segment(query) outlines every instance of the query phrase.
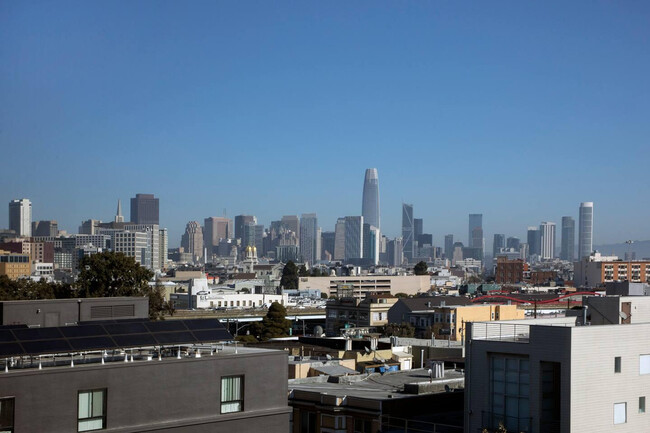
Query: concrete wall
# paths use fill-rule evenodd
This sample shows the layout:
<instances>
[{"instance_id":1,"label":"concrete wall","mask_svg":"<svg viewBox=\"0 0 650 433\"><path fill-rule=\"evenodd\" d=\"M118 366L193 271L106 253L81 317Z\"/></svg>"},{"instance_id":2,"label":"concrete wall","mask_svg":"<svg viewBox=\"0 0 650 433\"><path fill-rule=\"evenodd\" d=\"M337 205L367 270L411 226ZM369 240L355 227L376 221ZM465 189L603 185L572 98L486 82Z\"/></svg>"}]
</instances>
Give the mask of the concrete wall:
<instances>
[{"instance_id":1,"label":"concrete wall","mask_svg":"<svg viewBox=\"0 0 650 433\"><path fill-rule=\"evenodd\" d=\"M319 289L322 293L335 294L338 284L354 284L354 297L365 297L365 293L389 293L393 295L400 293L405 293L411 295L426 293L431 287L429 275L415 276L417 275L399 276L367 275L347 277L343 276L329 277L299 277L299 289L303 290L308 289Z\"/></svg>"},{"instance_id":2,"label":"concrete wall","mask_svg":"<svg viewBox=\"0 0 650 433\"><path fill-rule=\"evenodd\" d=\"M571 356L572 360L571 389L571 433L645 432L650 431L650 375L639 375L639 354L650 354L650 324L630 324L577 327L572 329ZM627 424L613 425L613 405L620 402L627 402ZM646 397L646 413L638 413L638 399L641 395ZM621 357L621 373L614 373L614 359L617 355Z\"/></svg>"},{"instance_id":3,"label":"concrete wall","mask_svg":"<svg viewBox=\"0 0 650 433\"><path fill-rule=\"evenodd\" d=\"M49 326L64 326L82 321L147 318L149 307L147 297L114 297L112 298L91 298L23 301L8 301L0 302L0 320L2 325L21 324L44 327Z\"/></svg>"},{"instance_id":4,"label":"concrete wall","mask_svg":"<svg viewBox=\"0 0 650 433\"><path fill-rule=\"evenodd\" d=\"M77 432L77 408L78 391L103 388L107 388L106 432L219 432L258 431L284 433L289 430L289 410L287 404L287 367L286 354L282 351L250 351L238 354L234 353L183 359L165 358L161 361L80 365L73 367L51 367L40 370L15 370L0 375L0 397L15 397L15 431L24 433L57 432ZM220 390L221 376L244 375L244 412L220 415Z\"/></svg>"}]
</instances>

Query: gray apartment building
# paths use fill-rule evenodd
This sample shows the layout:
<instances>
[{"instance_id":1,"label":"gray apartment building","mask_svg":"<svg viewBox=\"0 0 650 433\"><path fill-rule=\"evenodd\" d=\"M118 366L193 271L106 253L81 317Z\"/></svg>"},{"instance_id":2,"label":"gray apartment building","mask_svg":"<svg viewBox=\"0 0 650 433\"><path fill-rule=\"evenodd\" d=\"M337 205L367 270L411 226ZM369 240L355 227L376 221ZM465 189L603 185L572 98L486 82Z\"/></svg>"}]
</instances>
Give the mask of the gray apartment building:
<instances>
[{"instance_id":1,"label":"gray apartment building","mask_svg":"<svg viewBox=\"0 0 650 433\"><path fill-rule=\"evenodd\" d=\"M284 351L236 347L224 343L233 338L216 319L149 321L134 319L125 321L88 322L78 325L44 328L0 327L0 432L64 432L101 431L125 433L130 432L240 432L257 431L285 433L289 430L290 411L287 402L287 360Z\"/></svg>"},{"instance_id":2,"label":"gray apartment building","mask_svg":"<svg viewBox=\"0 0 650 433\"><path fill-rule=\"evenodd\" d=\"M650 394L650 323L602 325L598 326L576 326L575 318L564 318L488 323L469 323L466 347L465 433L494 432L502 422L509 432L549 433L650 432L650 414L646 413L646 401Z\"/></svg>"}]
</instances>

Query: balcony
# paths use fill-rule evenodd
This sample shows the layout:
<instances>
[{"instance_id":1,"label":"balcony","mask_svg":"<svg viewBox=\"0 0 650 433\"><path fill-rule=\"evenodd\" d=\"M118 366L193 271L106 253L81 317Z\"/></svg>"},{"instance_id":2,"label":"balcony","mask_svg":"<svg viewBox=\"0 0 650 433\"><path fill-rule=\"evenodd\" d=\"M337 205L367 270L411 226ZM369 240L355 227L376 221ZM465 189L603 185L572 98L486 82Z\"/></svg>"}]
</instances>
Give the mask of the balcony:
<instances>
[{"instance_id":1,"label":"balcony","mask_svg":"<svg viewBox=\"0 0 650 433\"><path fill-rule=\"evenodd\" d=\"M472 324L472 340L479 340L502 341L521 343L529 343L530 333L530 325L524 324L492 323L485 323L481 322Z\"/></svg>"}]
</instances>

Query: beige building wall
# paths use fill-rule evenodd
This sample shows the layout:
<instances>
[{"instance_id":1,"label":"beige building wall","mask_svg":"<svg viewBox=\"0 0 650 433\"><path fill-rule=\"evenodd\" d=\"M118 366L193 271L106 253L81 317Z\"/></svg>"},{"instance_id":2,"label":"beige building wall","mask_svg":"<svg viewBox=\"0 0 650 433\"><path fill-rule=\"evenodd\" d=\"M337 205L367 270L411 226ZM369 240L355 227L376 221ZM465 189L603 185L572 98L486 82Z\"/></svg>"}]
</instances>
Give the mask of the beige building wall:
<instances>
[{"instance_id":1,"label":"beige building wall","mask_svg":"<svg viewBox=\"0 0 650 433\"><path fill-rule=\"evenodd\" d=\"M323 293L330 295L336 295L340 285L350 285L353 289L354 296L360 298L364 298L367 293L382 294L390 294L405 293L409 295L414 295L428 292L431 288L430 283L430 276L426 275L389 276L377 275L365 275L361 276L343 277L338 276L334 277L300 277L299 282L299 290L318 289Z\"/></svg>"}]
</instances>

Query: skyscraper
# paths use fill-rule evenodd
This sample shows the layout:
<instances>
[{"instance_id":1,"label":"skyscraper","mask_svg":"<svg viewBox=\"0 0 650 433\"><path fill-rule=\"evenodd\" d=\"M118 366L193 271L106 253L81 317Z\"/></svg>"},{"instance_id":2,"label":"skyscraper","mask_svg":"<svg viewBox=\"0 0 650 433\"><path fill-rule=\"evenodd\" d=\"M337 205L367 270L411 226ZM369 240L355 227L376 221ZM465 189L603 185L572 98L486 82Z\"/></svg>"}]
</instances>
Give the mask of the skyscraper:
<instances>
[{"instance_id":1,"label":"skyscraper","mask_svg":"<svg viewBox=\"0 0 650 433\"><path fill-rule=\"evenodd\" d=\"M153 194L136 194L136 198L131 198L131 210L130 208L131 216L130 221L135 224L159 224L159 199L155 198Z\"/></svg>"},{"instance_id":2,"label":"skyscraper","mask_svg":"<svg viewBox=\"0 0 650 433\"><path fill-rule=\"evenodd\" d=\"M402 203L402 237L403 255L411 263L414 253L414 228L413 209L413 205L411 204Z\"/></svg>"},{"instance_id":3,"label":"skyscraper","mask_svg":"<svg viewBox=\"0 0 650 433\"><path fill-rule=\"evenodd\" d=\"M444 236L444 246L445 244L444 251L445 257L450 260L452 259L454 248L454 238L453 234L449 234Z\"/></svg>"},{"instance_id":4,"label":"skyscraper","mask_svg":"<svg viewBox=\"0 0 650 433\"><path fill-rule=\"evenodd\" d=\"M234 222L234 237L237 239L242 239L243 241L244 235L244 225L247 224L253 224L253 225L257 224L257 220L255 216L249 215L236 215Z\"/></svg>"},{"instance_id":5,"label":"skyscraper","mask_svg":"<svg viewBox=\"0 0 650 433\"><path fill-rule=\"evenodd\" d=\"M185 251L191 253L192 257L194 261L200 261L203 257L203 235L202 228L197 221L191 221L187 223L185 232L182 237L181 244Z\"/></svg>"},{"instance_id":6,"label":"skyscraper","mask_svg":"<svg viewBox=\"0 0 650 433\"><path fill-rule=\"evenodd\" d=\"M569 261L573 261L574 259L575 225L575 221L572 217L568 216L564 216L562 219L561 248L560 257L563 260Z\"/></svg>"},{"instance_id":7,"label":"skyscraper","mask_svg":"<svg viewBox=\"0 0 650 433\"><path fill-rule=\"evenodd\" d=\"M345 218L338 218L335 228L335 242L333 256L333 260L345 260L345 250L346 222Z\"/></svg>"},{"instance_id":8,"label":"skyscraper","mask_svg":"<svg viewBox=\"0 0 650 433\"><path fill-rule=\"evenodd\" d=\"M469 214L469 226L468 243L470 248L477 248L481 250L480 256L483 257L484 243L483 231L482 222L482 214Z\"/></svg>"},{"instance_id":9,"label":"skyscraper","mask_svg":"<svg viewBox=\"0 0 650 433\"><path fill-rule=\"evenodd\" d=\"M122 213L121 200L118 199L118 201L116 213L114 220L115 223L122 223L124 222L124 218Z\"/></svg>"},{"instance_id":10,"label":"skyscraper","mask_svg":"<svg viewBox=\"0 0 650 433\"><path fill-rule=\"evenodd\" d=\"M529 226L527 230L527 234L528 252L529 257L535 255L540 256L540 232L538 227L533 226Z\"/></svg>"},{"instance_id":11,"label":"skyscraper","mask_svg":"<svg viewBox=\"0 0 650 433\"><path fill-rule=\"evenodd\" d=\"M578 260L580 260L584 257L589 256L593 250L593 202L584 202L580 204L579 211L579 224L578 247Z\"/></svg>"},{"instance_id":12,"label":"skyscraper","mask_svg":"<svg viewBox=\"0 0 650 433\"><path fill-rule=\"evenodd\" d=\"M520 239L516 237L508 237L506 240L506 248L517 250L520 250Z\"/></svg>"},{"instance_id":13,"label":"skyscraper","mask_svg":"<svg viewBox=\"0 0 650 433\"><path fill-rule=\"evenodd\" d=\"M322 240L321 247L321 258L324 260L331 260L334 258L335 244L335 238L336 232L322 232L321 239Z\"/></svg>"},{"instance_id":14,"label":"skyscraper","mask_svg":"<svg viewBox=\"0 0 650 433\"><path fill-rule=\"evenodd\" d=\"M423 219L421 218L414 218L414 239L418 241L419 236L423 234Z\"/></svg>"},{"instance_id":15,"label":"skyscraper","mask_svg":"<svg viewBox=\"0 0 650 433\"><path fill-rule=\"evenodd\" d=\"M210 217L204 219L204 229L203 227L204 245L208 251L208 255L217 254L219 243L221 239L228 239L232 238L232 220L222 217Z\"/></svg>"},{"instance_id":16,"label":"skyscraper","mask_svg":"<svg viewBox=\"0 0 650 433\"><path fill-rule=\"evenodd\" d=\"M493 245L493 258L496 258L497 256L500 252L501 248L505 248L505 235L503 234L494 234Z\"/></svg>"},{"instance_id":17,"label":"skyscraper","mask_svg":"<svg viewBox=\"0 0 650 433\"><path fill-rule=\"evenodd\" d=\"M284 215L281 220L282 225L287 229L292 231L295 235L298 240L300 237L300 221L297 215Z\"/></svg>"},{"instance_id":18,"label":"skyscraper","mask_svg":"<svg viewBox=\"0 0 650 433\"><path fill-rule=\"evenodd\" d=\"M540 225L540 257L543 259L550 259L554 258L555 245L556 229L556 224L553 222L542 222Z\"/></svg>"},{"instance_id":19,"label":"skyscraper","mask_svg":"<svg viewBox=\"0 0 650 433\"><path fill-rule=\"evenodd\" d=\"M9 229L15 231L18 236L31 236L32 222L32 205L29 199L14 199L9 204Z\"/></svg>"},{"instance_id":20,"label":"skyscraper","mask_svg":"<svg viewBox=\"0 0 650 433\"><path fill-rule=\"evenodd\" d=\"M364 182L362 202L362 214L365 223L367 223L379 229L380 229L380 211L379 207L380 203L379 198L378 173L376 168L366 169Z\"/></svg>"},{"instance_id":21,"label":"skyscraper","mask_svg":"<svg viewBox=\"0 0 650 433\"><path fill-rule=\"evenodd\" d=\"M302 261L310 265L314 265L320 258L320 251L317 239L318 233L318 224L317 215L314 213L309 213L307 214L302 214L300 221L300 231L301 235L299 241L300 249L300 253L302 257Z\"/></svg>"},{"instance_id":22,"label":"skyscraper","mask_svg":"<svg viewBox=\"0 0 650 433\"><path fill-rule=\"evenodd\" d=\"M345 216L345 260L363 258L363 216Z\"/></svg>"}]
</instances>

